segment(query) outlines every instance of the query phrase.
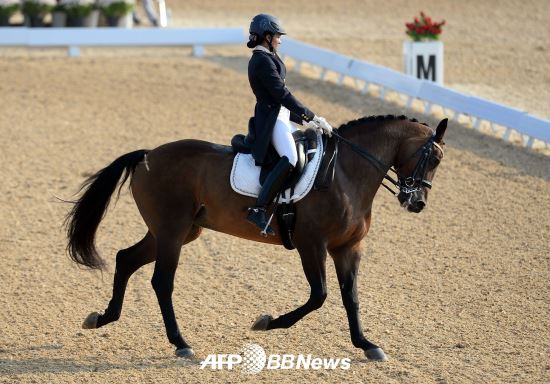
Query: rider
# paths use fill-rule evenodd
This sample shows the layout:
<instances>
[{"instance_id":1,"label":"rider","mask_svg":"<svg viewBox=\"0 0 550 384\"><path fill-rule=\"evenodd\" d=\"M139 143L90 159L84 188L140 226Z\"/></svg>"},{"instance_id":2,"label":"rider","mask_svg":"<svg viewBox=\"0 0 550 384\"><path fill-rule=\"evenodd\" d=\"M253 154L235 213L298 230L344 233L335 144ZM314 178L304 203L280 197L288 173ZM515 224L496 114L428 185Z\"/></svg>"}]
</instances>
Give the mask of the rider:
<instances>
[{"instance_id":1,"label":"rider","mask_svg":"<svg viewBox=\"0 0 550 384\"><path fill-rule=\"evenodd\" d=\"M275 231L268 225L266 214L266 208L274 199L297 162L297 154L292 132L298 130L289 122L291 121L307 127L319 129L324 133L330 135L333 129L324 118L316 116L313 112L300 103L290 92L285 85L286 68L283 62L277 54L277 49L281 42L281 35L286 34L276 17L265 14L258 14L252 20L250 26L248 47L254 50L248 66L248 73L250 85L257 100L253 122L249 127L249 132L247 140L251 145L251 151L257 165L270 165L277 161L264 181L255 206L249 209L247 220L273 236ZM273 156L271 145L281 158Z\"/></svg>"}]
</instances>

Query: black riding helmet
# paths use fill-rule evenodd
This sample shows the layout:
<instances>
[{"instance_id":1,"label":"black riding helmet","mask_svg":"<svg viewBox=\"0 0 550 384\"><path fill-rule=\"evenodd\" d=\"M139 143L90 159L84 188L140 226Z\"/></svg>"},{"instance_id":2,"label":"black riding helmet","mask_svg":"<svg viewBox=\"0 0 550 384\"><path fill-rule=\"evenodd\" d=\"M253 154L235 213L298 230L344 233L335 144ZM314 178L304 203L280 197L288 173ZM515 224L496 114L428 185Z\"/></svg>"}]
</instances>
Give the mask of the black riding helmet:
<instances>
[{"instance_id":1,"label":"black riding helmet","mask_svg":"<svg viewBox=\"0 0 550 384\"><path fill-rule=\"evenodd\" d=\"M247 45L249 48L253 48L261 43L267 34L274 35L278 33L282 35L286 34L285 30L284 30L279 21L276 17L266 14L258 14L252 19L249 30L250 36Z\"/></svg>"}]
</instances>

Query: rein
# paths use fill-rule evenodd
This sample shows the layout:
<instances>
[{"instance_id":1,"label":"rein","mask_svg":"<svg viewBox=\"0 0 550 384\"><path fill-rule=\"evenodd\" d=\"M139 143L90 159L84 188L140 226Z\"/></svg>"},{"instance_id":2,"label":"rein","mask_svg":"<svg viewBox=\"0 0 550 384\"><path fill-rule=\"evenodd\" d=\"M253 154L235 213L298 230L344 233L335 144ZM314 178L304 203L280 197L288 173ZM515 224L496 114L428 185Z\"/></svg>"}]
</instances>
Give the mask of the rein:
<instances>
[{"instance_id":1,"label":"rein","mask_svg":"<svg viewBox=\"0 0 550 384\"><path fill-rule=\"evenodd\" d=\"M394 187L399 188L397 192L382 182L382 186L395 196L401 192L406 194L410 194L419 191L422 187L431 188L432 185L430 181L425 180L425 176L430 158L433 156L433 146L441 148L435 141L435 136L433 136L422 146L410 156L407 160L422 152L421 157L414 170L411 176L404 178L398 174L398 170L391 166L386 164L370 153L356 144L340 135L336 130L332 130L332 134L336 139L346 143L355 152L368 161L379 171L384 174L384 179L389 181ZM387 174L390 170L397 176L397 180Z\"/></svg>"}]
</instances>

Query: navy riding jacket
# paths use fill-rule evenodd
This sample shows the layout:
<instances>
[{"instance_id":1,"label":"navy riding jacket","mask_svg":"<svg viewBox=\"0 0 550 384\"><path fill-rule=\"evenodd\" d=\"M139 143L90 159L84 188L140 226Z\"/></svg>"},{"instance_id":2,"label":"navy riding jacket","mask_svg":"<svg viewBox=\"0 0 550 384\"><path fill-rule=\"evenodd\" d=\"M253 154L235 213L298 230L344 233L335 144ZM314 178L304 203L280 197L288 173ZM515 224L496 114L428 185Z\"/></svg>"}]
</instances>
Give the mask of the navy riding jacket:
<instances>
[{"instance_id":1,"label":"navy riding jacket","mask_svg":"<svg viewBox=\"0 0 550 384\"><path fill-rule=\"evenodd\" d=\"M248 74L250 85L257 101L254 116L250 121L248 135L246 139L251 146L251 152L257 165L267 165L276 160L277 153L271 145L271 140L273 129L282 104L290 111L290 120L301 125L303 120L307 122L313 119L315 114L300 103L290 92L285 85L286 68L283 62L276 53L271 53L260 50L254 50L248 66Z\"/></svg>"}]
</instances>

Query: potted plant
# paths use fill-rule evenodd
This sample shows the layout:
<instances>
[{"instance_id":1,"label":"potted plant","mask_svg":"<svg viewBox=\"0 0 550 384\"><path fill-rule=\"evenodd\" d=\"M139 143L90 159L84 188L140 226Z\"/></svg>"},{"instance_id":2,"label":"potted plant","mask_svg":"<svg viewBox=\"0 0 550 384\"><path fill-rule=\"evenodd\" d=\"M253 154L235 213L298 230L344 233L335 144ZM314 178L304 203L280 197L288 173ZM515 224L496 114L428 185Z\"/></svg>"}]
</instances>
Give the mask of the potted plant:
<instances>
[{"instance_id":1,"label":"potted plant","mask_svg":"<svg viewBox=\"0 0 550 384\"><path fill-rule=\"evenodd\" d=\"M0 0L0 26L9 26L9 21L12 15L16 13L19 9L19 0Z\"/></svg>"},{"instance_id":2,"label":"potted plant","mask_svg":"<svg viewBox=\"0 0 550 384\"><path fill-rule=\"evenodd\" d=\"M445 19L439 22L435 22L423 12L420 12L420 16L414 18L414 22L406 23L406 33L413 41L405 41L403 48L405 73L409 74L421 79L427 79L442 84L443 82L443 43L439 41L439 37L442 32L442 26L446 24Z\"/></svg>"},{"instance_id":3,"label":"potted plant","mask_svg":"<svg viewBox=\"0 0 550 384\"><path fill-rule=\"evenodd\" d=\"M101 13L105 18L107 25L112 27L121 26L121 22L129 16L134 7L134 4L128 0L99 0L99 6ZM128 26L126 22L126 26Z\"/></svg>"},{"instance_id":4,"label":"potted plant","mask_svg":"<svg viewBox=\"0 0 550 384\"><path fill-rule=\"evenodd\" d=\"M25 25L31 27L42 27L44 18L53 8L56 4L55 0L22 0L21 10L25 18Z\"/></svg>"},{"instance_id":5,"label":"potted plant","mask_svg":"<svg viewBox=\"0 0 550 384\"><path fill-rule=\"evenodd\" d=\"M92 9L91 13L85 18L84 22L84 26L87 27L97 27L99 22L100 10L98 5L97 0L93 0Z\"/></svg>"},{"instance_id":6,"label":"potted plant","mask_svg":"<svg viewBox=\"0 0 550 384\"><path fill-rule=\"evenodd\" d=\"M94 5L94 0L60 0L64 7L67 17L67 27L83 27L86 18L92 13Z\"/></svg>"},{"instance_id":7,"label":"potted plant","mask_svg":"<svg viewBox=\"0 0 550 384\"><path fill-rule=\"evenodd\" d=\"M65 27L67 15L66 16L65 8L61 1L62 0L56 0L56 4L53 8L51 12L52 16L52 27L56 28L60 28Z\"/></svg>"}]
</instances>

